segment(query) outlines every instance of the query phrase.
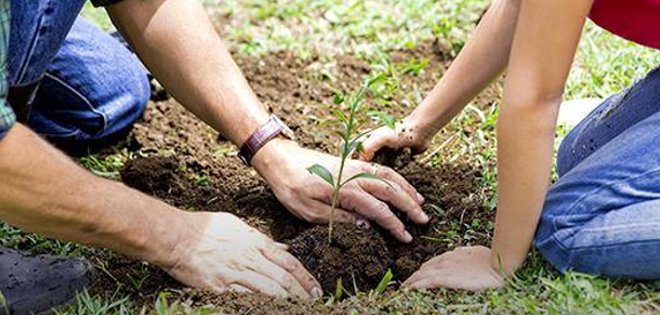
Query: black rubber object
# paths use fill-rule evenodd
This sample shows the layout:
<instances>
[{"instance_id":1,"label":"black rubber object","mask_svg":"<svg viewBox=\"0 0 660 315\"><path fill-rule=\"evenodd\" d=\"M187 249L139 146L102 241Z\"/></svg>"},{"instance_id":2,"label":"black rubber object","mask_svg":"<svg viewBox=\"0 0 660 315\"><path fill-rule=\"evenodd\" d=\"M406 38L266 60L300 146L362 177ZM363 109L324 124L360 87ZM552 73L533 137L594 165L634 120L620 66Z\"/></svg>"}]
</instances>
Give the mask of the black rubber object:
<instances>
[{"instance_id":1,"label":"black rubber object","mask_svg":"<svg viewBox=\"0 0 660 315\"><path fill-rule=\"evenodd\" d=\"M56 307L62 306L73 300L77 293L84 291L92 281L94 276L93 268L86 260L77 258L66 258L47 255L38 255L34 256L10 249L0 248L0 290L6 302L5 306L0 303L0 315L13 315L42 314Z\"/></svg>"}]
</instances>

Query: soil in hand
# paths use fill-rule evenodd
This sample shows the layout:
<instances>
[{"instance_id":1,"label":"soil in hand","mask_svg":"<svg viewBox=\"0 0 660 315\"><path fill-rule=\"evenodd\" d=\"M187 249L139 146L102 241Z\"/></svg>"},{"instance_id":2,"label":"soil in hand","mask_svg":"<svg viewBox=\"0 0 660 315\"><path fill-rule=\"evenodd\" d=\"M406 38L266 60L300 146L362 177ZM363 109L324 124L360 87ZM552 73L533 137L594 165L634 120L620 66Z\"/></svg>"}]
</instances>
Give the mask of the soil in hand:
<instances>
[{"instance_id":1,"label":"soil in hand","mask_svg":"<svg viewBox=\"0 0 660 315\"><path fill-rule=\"evenodd\" d=\"M372 162L382 165L387 166L394 169L402 169L413 161L412 152L410 148L398 149L392 149L387 147L381 149L377 152L374 155Z\"/></svg>"},{"instance_id":2,"label":"soil in hand","mask_svg":"<svg viewBox=\"0 0 660 315\"><path fill-rule=\"evenodd\" d=\"M352 293L356 287L359 291L368 291L376 287L386 272L394 267L394 262L382 237L372 229L362 229L352 224L346 223L336 223L333 228L332 241L328 241L328 226L318 226L304 232L292 241L290 251L317 279L326 293L334 292L340 280L342 287Z\"/></svg>"}]
</instances>

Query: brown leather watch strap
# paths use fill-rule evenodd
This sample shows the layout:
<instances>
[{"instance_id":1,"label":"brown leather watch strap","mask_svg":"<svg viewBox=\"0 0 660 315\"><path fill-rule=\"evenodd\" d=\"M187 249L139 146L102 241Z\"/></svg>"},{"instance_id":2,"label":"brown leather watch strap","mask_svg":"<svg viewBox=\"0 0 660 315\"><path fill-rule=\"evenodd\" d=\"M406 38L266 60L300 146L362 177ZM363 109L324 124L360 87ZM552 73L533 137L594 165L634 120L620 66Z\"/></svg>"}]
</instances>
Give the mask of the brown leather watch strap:
<instances>
[{"instance_id":1,"label":"brown leather watch strap","mask_svg":"<svg viewBox=\"0 0 660 315\"><path fill-rule=\"evenodd\" d=\"M293 134L289 128L275 116L273 114L266 123L259 128L244 142L239 151L238 156L246 165L250 165L251 160L258 150L271 140L279 135L282 135L289 139L294 139Z\"/></svg>"}]
</instances>

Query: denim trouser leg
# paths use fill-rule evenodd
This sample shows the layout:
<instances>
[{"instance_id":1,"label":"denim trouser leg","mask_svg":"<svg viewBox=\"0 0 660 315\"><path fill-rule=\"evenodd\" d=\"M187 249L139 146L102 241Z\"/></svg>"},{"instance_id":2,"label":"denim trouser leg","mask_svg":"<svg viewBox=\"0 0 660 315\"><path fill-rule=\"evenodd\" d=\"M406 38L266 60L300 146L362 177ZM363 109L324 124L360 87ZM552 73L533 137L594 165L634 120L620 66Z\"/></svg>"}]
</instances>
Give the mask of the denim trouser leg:
<instances>
[{"instance_id":1,"label":"denim trouser leg","mask_svg":"<svg viewBox=\"0 0 660 315\"><path fill-rule=\"evenodd\" d=\"M136 57L114 38L98 29L82 18L78 18L59 51L47 71L36 96L28 125L39 133L51 138L63 138L80 141L101 139L130 127L141 115L149 99L150 88L146 73Z\"/></svg>"},{"instance_id":2,"label":"denim trouser leg","mask_svg":"<svg viewBox=\"0 0 660 315\"><path fill-rule=\"evenodd\" d=\"M85 1L77 0L48 0L34 1L12 0L12 24L9 65L11 84L15 86L24 85L42 79L41 85L37 91L27 123L35 131L57 142L70 144L102 139L129 128L142 113L149 98L150 88L145 70L134 55L114 38L76 16Z\"/></svg>"},{"instance_id":3,"label":"denim trouser leg","mask_svg":"<svg viewBox=\"0 0 660 315\"><path fill-rule=\"evenodd\" d=\"M557 162L560 178L549 190L534 243L543 256L561 271L572 270L614 277L626 277L640 279L660 279L660 70L654 70L644 79L625 91L608 99L596 109L569 134L560 147Z\"/></svg>"}]
</instances>

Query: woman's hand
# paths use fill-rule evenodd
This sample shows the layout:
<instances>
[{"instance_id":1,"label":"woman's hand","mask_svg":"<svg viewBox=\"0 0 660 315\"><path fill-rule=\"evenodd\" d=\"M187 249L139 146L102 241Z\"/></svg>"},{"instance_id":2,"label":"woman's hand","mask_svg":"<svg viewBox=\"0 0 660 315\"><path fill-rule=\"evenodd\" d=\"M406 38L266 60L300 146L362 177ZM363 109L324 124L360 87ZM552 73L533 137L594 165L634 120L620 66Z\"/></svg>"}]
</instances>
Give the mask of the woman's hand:
<instances>
[{"instance_id":1,"label":"woman's hand","mask_svg":"<svg viewBox=\"0 0 660 315\"><path fill-rule=\"evenodd\" d=\"M394 129L386 126L381 127L370 133L363 143L363 149L360 153L360 159L367 161L372 160L375 154L380 150L384 148L398 149L411 148L413 154L419 154L425 151L429 145L431 134L426 133L420 125L416 124L411 118L407 118L402 121L397 123Z\"/></svg>"},{"instance_id":2,"label":"woman's hand","mask_svg":"<svg viewBox=\"0 0 660 315\"><path fill-rule=\"evenodd\" d=\"M174 257L172 266L165 266L165 270L176 279L189 286L219 291L259 292L274 296L294 296L302 298L318 298L323 295L319 284L297 259L287 252L285 245L276 242L249 226L237 217L227 213L207 213L202 212L187 214L183 220L185 233L171 252Z\"/></svg>"},{"instance_id":3,"label":"woman's hand","mask_svg":"<svg viewBox=\"0 0 660 315\"><path fill-rule=\"evenodd\" d=\"M445 287L445 288L475 291L491 288L503 287L504 283L504 279L497 269L491 263L492 252L489 248L481 246L475 246L473 247L460 247L454 250L435 257L422 265L421 268L403 283L404 287L415 289Z\"/></svg>"}]
</instances>

